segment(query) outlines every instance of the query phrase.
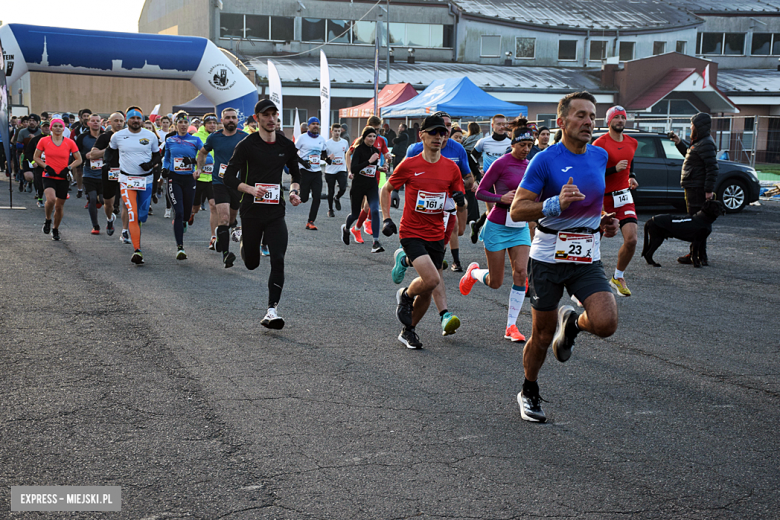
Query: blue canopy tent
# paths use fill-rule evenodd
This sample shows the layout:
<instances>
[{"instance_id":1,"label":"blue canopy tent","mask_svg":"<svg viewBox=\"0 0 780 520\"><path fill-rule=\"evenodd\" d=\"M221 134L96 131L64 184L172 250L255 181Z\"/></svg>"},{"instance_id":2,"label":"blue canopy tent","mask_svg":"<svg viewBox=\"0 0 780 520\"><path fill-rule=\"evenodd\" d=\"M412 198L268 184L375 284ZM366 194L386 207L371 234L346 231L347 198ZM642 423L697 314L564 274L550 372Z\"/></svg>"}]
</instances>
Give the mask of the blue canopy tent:
<instances>
[{"instance_id":1,"label":"blue canopy tent","mask_svg":"<svg viewBox=\"0 0 780 520\"><path fill-rule=\"evenodd\" d=\"M419 95L403 103L381 108L381 117L390 119L395 118L416 118L425 117L438 111L444 111L454 118L462 118L466 117L486 119L496 114L504 114L509 120L521 115L527 117L527 107L503 101L485 92L476 85L467 77L446 79L435 80Z\"/></svg>"}]
</instances>

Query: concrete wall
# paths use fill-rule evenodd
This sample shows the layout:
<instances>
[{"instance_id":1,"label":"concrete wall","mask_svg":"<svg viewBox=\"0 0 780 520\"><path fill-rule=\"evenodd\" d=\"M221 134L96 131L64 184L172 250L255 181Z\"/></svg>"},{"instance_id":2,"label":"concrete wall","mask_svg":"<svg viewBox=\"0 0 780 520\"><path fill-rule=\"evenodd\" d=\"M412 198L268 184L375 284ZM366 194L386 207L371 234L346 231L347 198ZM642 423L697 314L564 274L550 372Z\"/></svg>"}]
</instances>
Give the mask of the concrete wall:
<instances>
[{"instance_id":1,"label":"concrete wall","mask_svg":"<svg viewBox=\"0 0 780 520\"><path fill-rule=\"evenodd\" d=\"M712 16L698 15L706 21L699 27L698 32L721 32L746 33L745 42L745 56L714 56L710 55L702 56L718 63L721 68L731 69L752 68L775 68L780 64L778 60L779 56L751 56L752 33L780 33L780 17L774 16L761 16L757 15L749 16Z\"/></svg>"},{"instance_id":2,"label":"concrete wall","mask_svg":"<svg viewBox=\"0 0 780 520\"><path fill-rule=\"evenodd\" d=\"M211 26L212 12L211 0L146 0L138 21L139 33L155 33L173 34L211 38L212 34Z\"/></svg>"},{"instance_id":3,"label":"concrete wall","mask_svg":"<svg viewBox=\"0 0 780 520\"><path fill-rule=\"evenodd\" d=\"M30 99L30 111L39 114L43 111L76 113L83 108L88 108L97 113L107 114L117 110L124 110L131 105L139 105L147 115L157 103L161 103L160 114L171 113L172 105L186 102L197 96L199 91L188 81L124 78L31 72L30 77L31 92Z\"/></svg>"}]
</instances>

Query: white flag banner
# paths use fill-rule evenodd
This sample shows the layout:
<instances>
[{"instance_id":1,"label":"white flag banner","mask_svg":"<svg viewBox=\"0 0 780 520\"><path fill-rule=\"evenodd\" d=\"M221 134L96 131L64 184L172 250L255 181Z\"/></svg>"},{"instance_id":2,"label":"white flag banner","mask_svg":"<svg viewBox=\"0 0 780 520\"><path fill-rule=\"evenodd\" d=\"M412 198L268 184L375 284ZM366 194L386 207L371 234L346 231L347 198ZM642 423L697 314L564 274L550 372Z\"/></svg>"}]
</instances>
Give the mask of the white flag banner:
<instances>
[{"instance_id":1,"label":"white flag banner","mask_svg":"<svg viewBox=\"0 0 780 520\"><path fill-rule=\"evenodd\" d=\"M278 70L271 60L268 60L268 74L269 94L269 98L277 107L282 123L282 130L283 128L283 105L282 86Z\"/></svg>"},{"instance_id":2,"label":"white flag banner","mask_svg":"<svg viewBox=\"0 0 780 520\"><path fill-rule=\"evenodd\" d=\"M321 49L320 54L320 97L321 107L320 126L322 135L327 135L330 127L330 83L328 62L325 53Z\"/></svg>"},{"instance_id":3,"label":"white flag banner","mask_svg":"<svg viewBox=\"0 0 780 520\"><path fill-rule=\"evenodd\" d=\"M709 86L710 82L710 65L708 64L705 68L703 74L703 78L702 89L706 89Z\"/></svg>"},{"instance_id":4,"label":"white flag banner","mask_svg":"<svg viewBox=\"0 0 780 520\"><path fill-rule=\"evenodd\" d=\"M295 112L293 128L293 141L296 142L301 135L301 126L297 106Z\"/></svg>"}]
</instances>

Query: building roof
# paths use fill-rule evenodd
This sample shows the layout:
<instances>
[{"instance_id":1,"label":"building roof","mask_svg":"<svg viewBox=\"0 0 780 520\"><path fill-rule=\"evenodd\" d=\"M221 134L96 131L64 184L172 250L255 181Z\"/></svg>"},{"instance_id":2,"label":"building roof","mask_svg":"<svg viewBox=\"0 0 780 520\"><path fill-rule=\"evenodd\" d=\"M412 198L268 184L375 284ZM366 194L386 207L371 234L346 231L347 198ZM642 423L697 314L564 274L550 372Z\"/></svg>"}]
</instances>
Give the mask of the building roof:
<instances>
[{"instance_id":1,"label":"building roof","mask_svg":"<svg viewBox=\"0 0 780 520\"><path fill-rule=\"evenodd\" d=\"M739 13L780 13L780 0L680 0L676 0L674 4L690 12L703 15L712 15L721 13L733 15Z\"/></svg>"},{"instance_id":2,"label":"building roof","mask_svg":"<svg viewBox=\"0 0 780 520\"><path fill-rule=\"evenodd\" d=\"M681 8L679 2L660 2L656 0L558 0L552 3L548 0L455 0L452 2L469 15L503 19L520 23L546 26L604 30L617 29L626 29L637 30L676 27L702 23L701 19Z\"/></svg>"},{"instance_id":3,"label":"building roof","mask_svg":"<svg viewBox=\"0 0 780 520\"><path fill-rule=\"evenodd\" d=\"M718 85L720 89L730 95L739 94L762 95L770 95L777 96L780 92L780 71L773 69L719 69L718 76Z\"/></svg>"},{"instance_id":4,"label":"building roof","mask_svg":"<svg viewBox=\"0 0 780 520\"><path fill-rule=\"evenodd\" d=\"M514 67L490 65L432 62L419 62L415 64L396 62L391 65L391 82L405 81L420 91L425 88L435 79L446 79L466 76L478 86L486 91L519 91L570 92L574 90L599 91L600 71L589 71L581 69L548 67ZM347 59L329 59L330 77L332 83L344 86L362 87L373 86L373 62L369 60ZM274 58L273 61L279 72L282 83L287 85L304 84L319 84L320 69L319 60L310 58ZM267 78L267 60L251 59L246 64L255 69L259 77ZM381 84L385 78L384 63L379 76Z\"/></svg>"},{"instance_id":5,"label":"building roof","mask_svg":"<svg viewBox=\"0 0 780 520\"><path fill-rule=\"evenodd\" d=\"M670 93L681 83L697 70L694 68L673 68L660 80L646 90L635 99L626 104L626 108L630 110L643 110L651 107L661 100Z\"/></svg>"}]
</instances>

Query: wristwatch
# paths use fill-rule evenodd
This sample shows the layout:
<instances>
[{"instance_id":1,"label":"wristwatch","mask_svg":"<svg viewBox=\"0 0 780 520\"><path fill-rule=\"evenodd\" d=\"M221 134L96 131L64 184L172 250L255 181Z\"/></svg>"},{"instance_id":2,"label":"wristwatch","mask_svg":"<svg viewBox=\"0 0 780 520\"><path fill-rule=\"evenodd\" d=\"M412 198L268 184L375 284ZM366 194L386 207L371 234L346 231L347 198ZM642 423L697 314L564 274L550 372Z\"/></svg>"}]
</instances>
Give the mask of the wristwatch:
<instances>
[{"instance_id":1,"label":"wristwatch","mask_svg":"<svg viewBox=\"0 0 780 520\"><path fill-rule=\"evenodd\" d=\"M290 191L290 195L291 194L299 195L299 190L295 189L291 189Z\"/></svg>"}]
</instances>

